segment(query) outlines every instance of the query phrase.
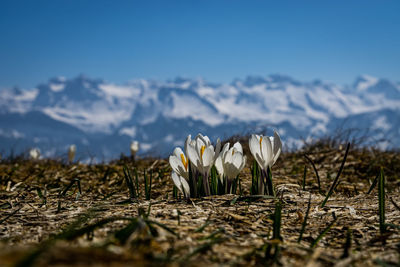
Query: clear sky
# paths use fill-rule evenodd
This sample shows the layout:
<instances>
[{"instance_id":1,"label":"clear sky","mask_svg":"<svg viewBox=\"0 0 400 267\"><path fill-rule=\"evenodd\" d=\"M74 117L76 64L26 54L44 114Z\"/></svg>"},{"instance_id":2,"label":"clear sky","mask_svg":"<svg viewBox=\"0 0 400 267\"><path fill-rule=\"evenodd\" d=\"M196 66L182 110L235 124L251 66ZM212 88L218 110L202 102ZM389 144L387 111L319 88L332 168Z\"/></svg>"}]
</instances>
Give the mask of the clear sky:
<instances>
[{"instance_id":1,"label":"clear sky","mask_svg":"<svg viewBox=\"0 0 400 267\"><path fill-rule=\"evenodd\" d=\"M15 86L30 88L54 76L73 77L81 73L97 78L102 78L112 82L121 83L137 78L170 79L177 76L200 77L213 82L229 82L236 78L242 78L248 75L265 75L273 73L287 74L301 80L312 80L317 78L338 83L351 83L359 73L400 80L400 0L356 1L321 1L272 1L250 0L243 1L195 0L170 1L166 0L155 1L51 0L46 1L38 0L0 0L0 88Z\"/></svg>"}]
</instances>

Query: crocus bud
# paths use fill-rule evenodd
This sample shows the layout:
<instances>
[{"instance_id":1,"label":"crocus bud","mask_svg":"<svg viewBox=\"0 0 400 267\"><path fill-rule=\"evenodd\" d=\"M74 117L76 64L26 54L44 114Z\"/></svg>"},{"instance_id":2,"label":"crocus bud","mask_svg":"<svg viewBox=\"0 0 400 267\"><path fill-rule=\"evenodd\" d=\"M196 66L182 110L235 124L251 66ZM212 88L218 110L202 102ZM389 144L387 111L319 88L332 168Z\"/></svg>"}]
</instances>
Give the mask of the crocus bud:
<instances>
[{"instance_id":1,"label":"crocus bud","mask_svg":"<svg viewBox=\"0 0 400 267\"><path fill-rule=\"evenodd\" d=\"M76 145L72 144L74 145L70 145L68 151L68 159L70 163L72 163L75 157L76 151Z\"/></svg>"},{"instance_id":2,"label":"crocus bud","mask_svg":"<svg viewBox=\"0 0 400 267\"><path fill-rule=\"evenodd\" d=\"M31 159L35 160L39 159L40 155L40 150L38 148L34 148L30 150L29 153Z\"/></svg>"},{"instance_id":3,"label":"crocus bud","mask_svg":"<svg viewBox=\"0 0 400 267\"><path fill-rule=\"evenodd\" d=\"M137 141L132 141L130 145L131 156L134 157L135 157L137 152L138 152L139 148L139 142Z\"/></svg>"}]
</instances>

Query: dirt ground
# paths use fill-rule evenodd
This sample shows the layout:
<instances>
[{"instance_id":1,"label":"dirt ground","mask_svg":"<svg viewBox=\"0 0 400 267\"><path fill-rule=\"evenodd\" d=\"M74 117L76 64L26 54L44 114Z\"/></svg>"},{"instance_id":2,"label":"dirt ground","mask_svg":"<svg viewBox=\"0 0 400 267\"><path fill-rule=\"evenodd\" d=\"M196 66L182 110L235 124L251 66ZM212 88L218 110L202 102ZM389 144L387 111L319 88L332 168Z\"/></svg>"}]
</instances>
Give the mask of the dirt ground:
<instances>
[{"instance_id":1,"label":"dirt ground","mask_svg":"<svg viewBox=\"0 0 400 267\"><path fill-rule=\"evenodd\" d=\"M240 175L243 191L242 195L223 195L187 200L173 198L169 164L166 159L139 159L135 161L125 158L106 164L89 165L79 164L66 164L59 160L42 160L34 161L16 158L0 161L0 266L145 266L162 265L173 266L268 265L301 266L397 266L400 262L400 209L399 185L400 181L400 153L351 148L337 187L323 209L321 204L337 173L344 154L344 147L314 146L299 151L283 154L272 170L277 198L249 195L251 182L250 165ZM367 193L381 166L384 170L386 181L386 232L380 233L378 206L378 187ZM138 199L130 199L123 171L123 166L138 170L141 194ZM275 206L280 201L282 206L280 239L273 239ZM150 200L146 200L144 194L144 169L148 177L152 172L152 186ZM306 153L314 162L321 180L321 193L312 166L305 158ZM299 243L300 230L306 217L307 221L302 239ZM306 181L304 191L302 184L305 165L307 169ZM328 230L317 243L317 238L324 230ZM310 196L311 203L308 217L306 213ZM249 164L253 159L248 152Z\"/></svg>"}]
</instances>

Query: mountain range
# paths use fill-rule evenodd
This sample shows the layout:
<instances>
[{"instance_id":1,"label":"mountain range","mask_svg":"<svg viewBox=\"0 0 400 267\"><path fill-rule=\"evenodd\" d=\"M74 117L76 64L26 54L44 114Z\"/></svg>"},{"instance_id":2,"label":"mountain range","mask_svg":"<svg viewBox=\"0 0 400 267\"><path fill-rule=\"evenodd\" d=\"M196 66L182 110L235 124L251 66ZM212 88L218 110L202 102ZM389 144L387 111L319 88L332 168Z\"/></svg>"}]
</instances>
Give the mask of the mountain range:
<instances>
[{"instance_id":1,"label":"mountain range","mask_svg":"<svg viewBox=\"0 0 400 267\"><path fill-rule=\"evenodd\" d=\"M357 77L352 85L344 86L318 80L303 82L284 75L249 76L244 79L237 79L229 84L210 83L202 79L189 79L179 77L173 80L162 81L139 79L121 85L81 75L72 79L57 77L28 90L16 88L0 91L0 153L4 155L26 153L30 148L39 147L44 157L65 157L69 144L76 144L79 160L93 159L100 161L119 157L121 153L129 154L129 143L133 140L140 141L140 154L145 155L162 156L169 155L175 146L182 146L187 134L195 135L199 132L207 135L214 141L219 137L223 139L238 134L246 135L254 132L272 134L273 129L278 130L287 149L301 146L306 141L323 136L330 136L340 130L352 129L355 137L368 136L366 144L375 145L383 149L398 149L400 145L400 83L364 75Z\"/></svg>"}]
</instances>

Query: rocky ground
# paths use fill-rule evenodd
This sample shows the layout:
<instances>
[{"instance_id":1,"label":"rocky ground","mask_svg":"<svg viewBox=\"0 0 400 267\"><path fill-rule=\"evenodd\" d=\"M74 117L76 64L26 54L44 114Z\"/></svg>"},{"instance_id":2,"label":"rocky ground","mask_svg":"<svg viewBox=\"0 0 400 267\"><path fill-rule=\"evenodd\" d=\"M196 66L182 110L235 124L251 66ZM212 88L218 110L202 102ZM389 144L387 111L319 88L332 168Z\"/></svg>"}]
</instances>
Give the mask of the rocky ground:
<instances>
[{"instance_id":1,"label":"rocky ground","mask_svg":"<svg viewBox=\"0 0 400 267\"><path fill-rule=\"evenodd\" d=\"M1 160L0 168L0 266L132 266L160 265L175 266L259 265L312 266L376 266L394 266L400 264L400 194L400 152L383 152L371 149L351 148L337 187L323 209L321 204L336 176L343 158L345 147L326 142L313 144L300 151L283 153L273 169L273 179L276 189L276 198L250 195L251 175L248 165L241 174L242 195L225 195L186 200L173 197L169 166L166 159L139 159L135 161L125 158L106 164L90 165L64 163L60 160L28 160L20 158ZM386 181L385 219L386 231L380 231L377 187L367 194L382 166ZM130 199L123 171L124 166L138 173L141 195L136 199ZM152 173L150 200L146 200L144 192L144 170L148 179ZM304 154L314 162L322 183L319 189L314 169ZM275 214L280 204L281 208L280 230ZM306 218L306 222L303 236L298 243L302 225ZM305 165L307 170L305 186L302 185ZM281 239L273 238L277 230ZM309 198L310 208L307 216ZM247 154L251 163L251 155Z\"/></svg>"}]
</instances>

